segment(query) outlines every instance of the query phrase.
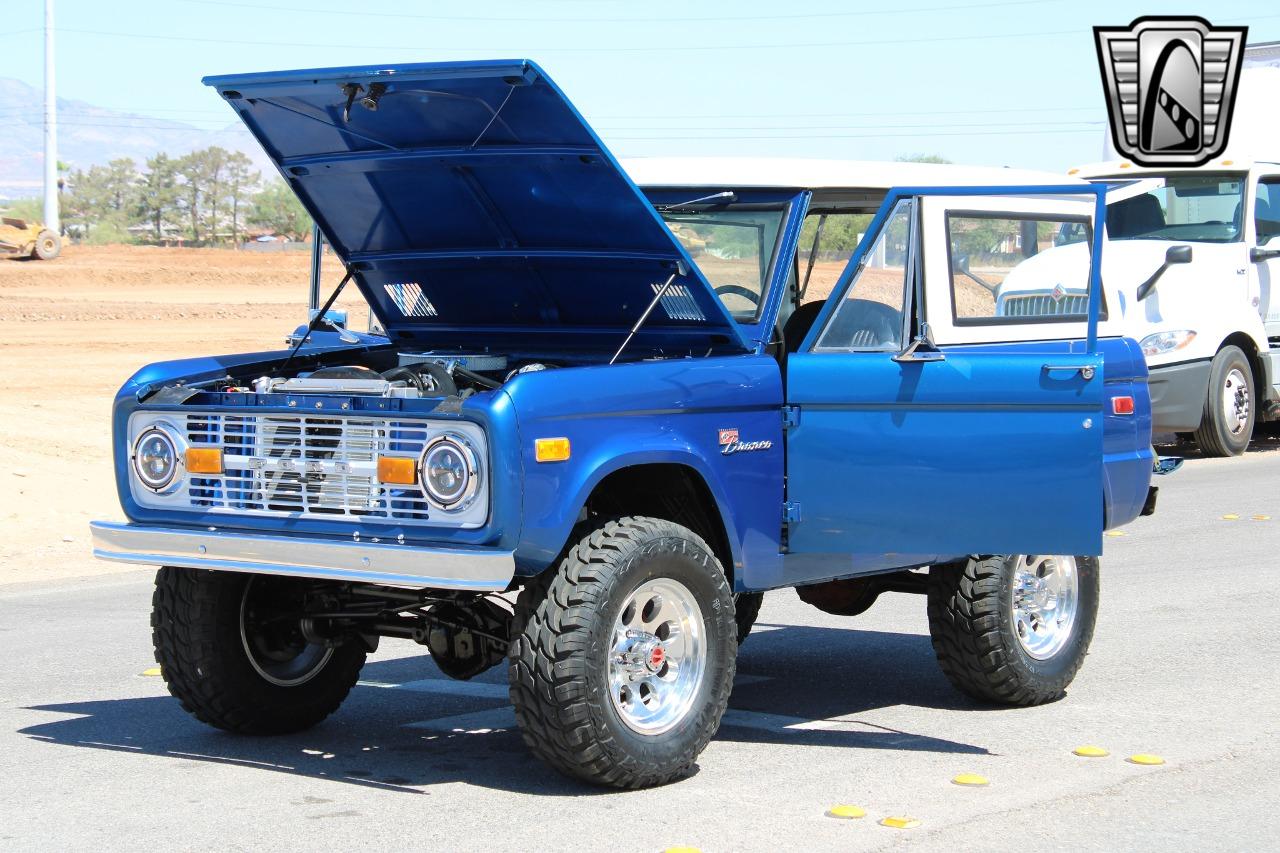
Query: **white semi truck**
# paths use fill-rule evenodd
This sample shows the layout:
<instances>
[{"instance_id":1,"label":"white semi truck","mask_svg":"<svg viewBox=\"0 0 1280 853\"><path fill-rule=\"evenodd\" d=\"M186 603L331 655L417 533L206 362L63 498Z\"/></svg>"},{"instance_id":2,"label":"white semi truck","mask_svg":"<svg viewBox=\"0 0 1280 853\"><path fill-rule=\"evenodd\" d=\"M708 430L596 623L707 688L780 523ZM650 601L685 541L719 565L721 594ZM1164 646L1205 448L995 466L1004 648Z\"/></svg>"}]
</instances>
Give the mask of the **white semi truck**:
<instances>
[{"instance_id":1,"label":"white semi truck","mask_svg":"<svg viewBox=\"0 0 1280 853\"><path fill-rule=\"evenodd\" d=\"M1141 342L1151 373L1150 385L1156 431L1193 436L1205 455L1228 456L1244 453L1257 422L1280 418L1280 187L1280 41L1247 47L1232 126L1225 155L1197 168L1147 168L1119 158L1071 169L1071 176L1116 184L1108 197L1107 242L1103 264L1108 321Z\"/></svg>"}]
</instances>

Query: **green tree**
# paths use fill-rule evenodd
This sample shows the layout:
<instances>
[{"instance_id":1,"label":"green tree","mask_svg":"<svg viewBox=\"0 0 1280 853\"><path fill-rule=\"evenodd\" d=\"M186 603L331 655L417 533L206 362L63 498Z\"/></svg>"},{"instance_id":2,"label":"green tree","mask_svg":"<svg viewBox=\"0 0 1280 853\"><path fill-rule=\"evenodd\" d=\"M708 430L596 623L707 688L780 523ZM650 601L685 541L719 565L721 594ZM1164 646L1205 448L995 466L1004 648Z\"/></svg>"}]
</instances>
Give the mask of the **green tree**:
<instances>
[{"instance_id":1,"label":"green tree","mask_svg":"<svg viewBox=\"0 0 1280 853\"><path fill-rule=\"evenodd\" d=\"M312 229L312 220L290 186L281 180L272 180L252 197L253 211L249 219L250 224L283 235L292 240L302 240Z\"/></svg>"},{"instance_id":2,"label":"green tree","mask_svg":"<svg viewBox=\"0 0 1280 853\"><path fill-rule=\"evenodd\" d=\"M260 173L252 169L252 162L243 152L231 152L227 159L225 173L225 186L230 209L232 238L234 244L238 246L240 242L240 229L243 213L243 207L247 197L260 180Z\"/></svg>"},{"instance_id":3,"label":"green tree","mask_svg":"<svg viewBox=\"0 0 1280 853\"><path fill-rule=\"evenodd\" d=\"M187 221L187 232L192 241L197 242L201 239L202 203L207 178L204 159L201 152L192 152L175 160L174 165L177 182L176 207Z\"/></svg>"},{"instance_id":4,"label":"green tree","mask_svg":"<svg viewBox=\"0 0 1280 853\"><path fill-rule=\"evenodd\" d=\"M152 227L156 240L162 239L163 227L167 216L175 212L180 192L178 181L177 161L162 152L146 161L147 172L142 176L138 184L136 215Z\"/></svg>"},{"instance_id":5,"label":"green tree","mask_svg":"<svg viewBox=\"0 0 1280 853\"><path fill-rule=\"evenodd\" d=\"M127 216L136 205L137 191L139 176L134 161L129 158L119 158L108 163L103 172L103 201L107 209Z\"/></svg>"}]
</instances>

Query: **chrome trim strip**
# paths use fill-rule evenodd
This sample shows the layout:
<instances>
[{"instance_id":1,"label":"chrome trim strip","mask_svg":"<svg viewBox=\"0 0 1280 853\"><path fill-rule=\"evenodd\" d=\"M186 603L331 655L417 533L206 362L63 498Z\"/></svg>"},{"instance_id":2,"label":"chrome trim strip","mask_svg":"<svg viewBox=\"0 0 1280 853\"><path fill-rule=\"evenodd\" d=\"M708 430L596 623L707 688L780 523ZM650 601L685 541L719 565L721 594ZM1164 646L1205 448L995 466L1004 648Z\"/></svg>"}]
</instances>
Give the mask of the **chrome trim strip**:
<instances>
[{"instance_id":1,"label":"chrome trim strip","mask_svg":"<svg viewBox=\"0 0 1280 853\"><path fill-rule=\"evenodd\" d=\"M175 529L116 522L96 521L90 523L95 557L109 561L244 572L441 589L476 591L504 591L514 575L514 552L496 549L427 547L270 535L235 533L218 530Z\"/></svg>"}]
</instances>

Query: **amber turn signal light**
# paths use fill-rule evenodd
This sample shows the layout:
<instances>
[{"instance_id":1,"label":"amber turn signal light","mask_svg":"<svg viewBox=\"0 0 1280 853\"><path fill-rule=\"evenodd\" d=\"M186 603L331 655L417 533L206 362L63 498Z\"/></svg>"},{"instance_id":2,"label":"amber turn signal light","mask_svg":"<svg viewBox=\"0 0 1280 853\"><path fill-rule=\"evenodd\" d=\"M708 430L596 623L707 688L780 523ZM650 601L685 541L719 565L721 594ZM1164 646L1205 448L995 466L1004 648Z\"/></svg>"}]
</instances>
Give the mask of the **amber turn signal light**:
<instances>
[{"instance_id":1,"label":"amber turn signal light","mask_svg":"<svg viewBox=\"0 0 1280 853\"><path fill-rule=\"evenodd\" d=\"M198 474L223 474L223 460L221 448L188 448L185 452L185 467L189 473Z\"/></svg>"},{"instance_id":2,"label":"amber turn signal light","mask_svg":"<svg viewBox=\"0 0 1280 853\"><path fill-rule=\"evenodd\" d=\"M535 439L535 457L537 462L552 462L569 460L571 453L570 440L566 437Z\"/></svg>"},{"instance_id":3,"label":"amber turn signal light","mask_svg":"<svg viewBox=\"0 0 1280 853\"><path fill-rule=\"evenodd\" d=\"M412 485L416 482L417 462L415 458L408 457L380 456L378 460L378 478L380 482L393 484Z\"/></svg>"}]
</instances>

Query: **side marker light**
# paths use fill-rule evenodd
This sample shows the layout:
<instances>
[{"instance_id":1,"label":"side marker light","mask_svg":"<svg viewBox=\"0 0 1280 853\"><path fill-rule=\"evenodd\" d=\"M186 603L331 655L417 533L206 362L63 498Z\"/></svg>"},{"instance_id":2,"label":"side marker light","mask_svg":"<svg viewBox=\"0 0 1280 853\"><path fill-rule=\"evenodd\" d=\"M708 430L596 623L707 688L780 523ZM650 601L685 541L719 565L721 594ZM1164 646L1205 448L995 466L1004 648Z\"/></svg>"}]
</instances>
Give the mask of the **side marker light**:
<instances>
[{"instance_id":1,"label":"side marker light","mask_svg":"<svg viewBox=\"0 0 1280 853\"><path fill-rule=\"evenodd\" d=\"M570 440L566 437L556 437L552 438L540 438L535 440L535 457L537 462L555 462L569 460L571 453Z\"/></svg>"},{"instance_id":2,"label":"side marker light","mask_svg":"<svg viewBox=\"0 0 1280 853\"><path fill-rule=\"evenodd\" d=\"M377 466L378 480L383 483L406 485L411 485L416 482L417 460L411 457L379 456Z\"/></svg>"}]
</instances>

